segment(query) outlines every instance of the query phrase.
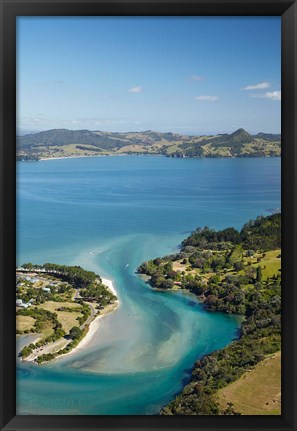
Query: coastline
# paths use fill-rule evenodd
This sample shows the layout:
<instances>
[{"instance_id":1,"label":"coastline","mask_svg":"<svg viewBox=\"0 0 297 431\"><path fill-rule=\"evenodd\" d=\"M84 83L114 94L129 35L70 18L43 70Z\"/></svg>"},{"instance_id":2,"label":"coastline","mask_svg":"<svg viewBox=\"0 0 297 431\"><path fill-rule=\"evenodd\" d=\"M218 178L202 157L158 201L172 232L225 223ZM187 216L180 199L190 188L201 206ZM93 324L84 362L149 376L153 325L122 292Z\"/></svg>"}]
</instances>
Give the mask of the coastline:
<instances>
[{"instance_id":1,"label":"coastline","mask_svg":"<svg viewBox=\"0 0 297 431\"><path fill-rule=\"evenodd\" d=\"M99 330L100 326L100 320L105 316L111 312L116 310L119 307L120 303L119 298L115 302L114 307L110 310L102 314L96 316L92 321L89 326L89 328L86 334L81 340L77 346L69 352L62 355L57 356L54 360L73 354L78 352L91 343L92 340L97 331ZM103 278L101 276L102 282L103 284L107 286L112 293L118 298L116 291L113 285L113 284L112 280Z\"/></svg>"},{"instance_id":2,"label":"coastline","mask_svg":"<svg viewBox=\"0 0 297 431\"><path fill-rule=\"evenodd\" d=\"M119 302L119 299L116 291L113 285L113 284L112 280L104 278L101 277L102 283L109 288L109 289L117 298L117 302Z\"/></svg>"},{"instance_id":3,"label":"coastline","mask_svg":"<svg viewBox=\"0 0 297 431\"><path fill-rule=\"evenodd\" d=\"M175 156L171 156L166 154L154 153L149 153L141 152L139 153L111 153L105 154L83 155L72 156L50 157L42 157L37 160L18 160L21 161L44 161L49 160L70 159L92 158L103 157L137 157L141 156L152 157L160 157L175 158ZM245 158L251 158L253 159L258 158L281 158L281 155L260 155L256 156L250 155ZM242 157L235 155L216 155L215 158L218 159L237 159ZM203 157L197 156L189 156L185 155L185 156L179 158L192 159L200 159ZM205 155L204 158L213 158L209 155Z\"/></svg>"},{"instance_id":4,"label":"coastline","mask_svg":"<svg viewBox=\"0 0 297 431\"><path fill-rule=\"evenodd\" d=\"M87 156L81 155L77 155L79 156L70 156L52 157L48 157L40 158L39 161L54 160L65 159L84 158L97 157L108 156L106 155L91 155Z\"/></svg>"},{"instance_id":5,"label":"coastline","mask_svg":"<svg viewBox=\"0 0 297 431\"><path fill-rule=\"evenodd\" d=\"M111 312L116 310L120 304L115 288L114 288L112 280L103 278L101 277L102 283L118 298L110 308L110 305L105 308L102 313L95 315L93 320L90 322L89 327L84 337L80 341L77 346L72 349L71 351L57 356L53 359L49 361L45 361L44 363L53 361L71 354L76 353L81 350L85 347L90 344L94 336L100 327L100 319L102 318ZM27 362L34 362L38 356L38 354L31 354L30 356L21 360ZM54 342L57 344L61 343L62 338ZM40 339L40 333L36 336L39 337Z\"/></svg>"},{"instance_id":6,"label":"coastline","mask_svg":"<svg viewBox=\"0 0 297 431\"><path fill-rule=\"evenodd\" d=\"M127 153L114 153L109 154L105 154L85 155L70 156L52 157L40 157L38 161L54 160L65 159L75 159L86 158L107 157L111 157L109 156L116 157L130 157L147 156L162 157L166 157L165 155L157 153L148 154L144 153L135 153L131 154Z\"/></svg>"}]
</instances>

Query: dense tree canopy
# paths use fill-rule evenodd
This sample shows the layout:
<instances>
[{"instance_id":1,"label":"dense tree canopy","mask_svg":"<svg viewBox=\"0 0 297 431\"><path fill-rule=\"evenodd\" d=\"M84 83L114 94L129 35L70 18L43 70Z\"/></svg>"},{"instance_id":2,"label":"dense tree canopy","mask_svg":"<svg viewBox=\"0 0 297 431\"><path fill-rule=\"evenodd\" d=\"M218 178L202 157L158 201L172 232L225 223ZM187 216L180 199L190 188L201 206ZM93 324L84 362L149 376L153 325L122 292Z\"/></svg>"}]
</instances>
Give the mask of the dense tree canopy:
<instances>
[{"instance_id":1,"label":"dense tree canopy","mask_svg":"<svg viewBox=\"0 0 297 431\"><path fill-rule=\"evenodd\" d=\"M279 252L281 237L280 233L281 214L274 214L267 217L260 217L245 224L240 232L233 228L216 231L207 227L197 229L186 239L182 242L180 252L174 255L155 259L141 264L137 271L150 276L149 282L152 287L166 289L174 287L186 289L199 296L205 307L210 310L245 315L238 339L225 348L199 359L195 365L192 375L192 380L178 397L160 411L162 415L194 415L237 414L231 406L222 411L216 401L215 395L216 391L239 378L245 371L263 359L268 354L273 353L280 349L281 329L281 277L278 260L282 257ZM265 262L269 262L271 269L265 273ZM265 255L271 253L272 264Z\"/></svg>"}]
</instances>

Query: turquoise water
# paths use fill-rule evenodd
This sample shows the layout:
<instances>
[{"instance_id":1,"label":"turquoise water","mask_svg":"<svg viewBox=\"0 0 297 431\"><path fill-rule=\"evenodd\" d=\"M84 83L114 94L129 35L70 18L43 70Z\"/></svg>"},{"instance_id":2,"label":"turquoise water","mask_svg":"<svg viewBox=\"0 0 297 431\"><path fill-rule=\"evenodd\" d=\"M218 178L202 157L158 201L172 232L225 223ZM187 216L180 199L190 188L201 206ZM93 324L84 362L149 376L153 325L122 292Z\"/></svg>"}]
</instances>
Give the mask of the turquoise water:
<instances>
[{"instance_id":1,"label":"turquoise water","mask_svg":"<svg viewBox=\"0 0 297 431\"><path fill-rule=\"evenodd\" d=\"M206 225L216 228L231 226L239 228L248 220L261 214L267 215L280 206L280 158L236 159L172 159L160 157L128 157L122 156L42 161L37 163L18 163L17 212L17 263L32 262L38 263L51 262L84 266L112 280L120 298L120 308L102 319L100 327L93 340L84 350L41 366L17 362L17 414L154 414L178 393L189 378L191 367L199 356L225 346L236 336L239 324L235 316L206 312L191 294L152 291L134 272L143 260L175 252L182 239L197 227Z\"/></svg>"}]
</instances>

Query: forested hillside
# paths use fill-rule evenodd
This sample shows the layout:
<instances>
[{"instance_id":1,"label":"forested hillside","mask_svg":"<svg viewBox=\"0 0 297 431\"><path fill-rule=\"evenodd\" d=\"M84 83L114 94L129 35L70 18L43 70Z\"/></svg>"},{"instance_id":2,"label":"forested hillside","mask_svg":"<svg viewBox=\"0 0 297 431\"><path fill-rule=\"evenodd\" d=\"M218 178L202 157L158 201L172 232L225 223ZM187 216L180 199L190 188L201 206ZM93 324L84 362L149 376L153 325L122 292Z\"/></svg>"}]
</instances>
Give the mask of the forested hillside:
<instances>
[{"instance_id":1,"label":"forested hillside","mask_svg":"<svg viewBox=\"0 0 297 431\"><path fill-rule=\"evenodd\" d=\"M221 414L241 414L229 403L227 408L222 409L217 398L218 390L235 381L247 371L270 355L280 350L281 344L281 214L277 213L267 217L260 217L245 224L240 231L230 228L216 231L207 227L197 229L183 241L179 253L145 262L138 269L139 273L146 274L152 287L160 289L186 289L198 296L206 309L216 311L239 314L245 317L241 326L239 338L226 348L199 359L194 366L191 383L185 387L182 393L167 406L162 409L161 414L196 415Z\"/></svg>"}]
</instances>

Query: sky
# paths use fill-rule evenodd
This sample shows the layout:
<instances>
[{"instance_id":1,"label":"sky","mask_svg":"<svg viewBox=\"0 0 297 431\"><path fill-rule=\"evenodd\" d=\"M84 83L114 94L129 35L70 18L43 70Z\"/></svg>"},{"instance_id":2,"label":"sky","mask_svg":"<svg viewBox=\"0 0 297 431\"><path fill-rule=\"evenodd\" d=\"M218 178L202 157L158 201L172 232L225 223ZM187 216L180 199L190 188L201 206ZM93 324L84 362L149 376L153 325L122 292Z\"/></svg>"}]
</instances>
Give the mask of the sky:
<instances>
[{"instance_id":1,"label":"sky","mask_svg":"<svg viewBox=\"0 0 297 431\"><path fill-rule=\"evenodd\" d=\"M119 132L151 130L196 135L202 134L229 133L241 127L251 133L265 132L281 133L281 17L17 17L17 130L32 130L37 131L58 128L97 130Z\"/></svg>"}]
</instances>

